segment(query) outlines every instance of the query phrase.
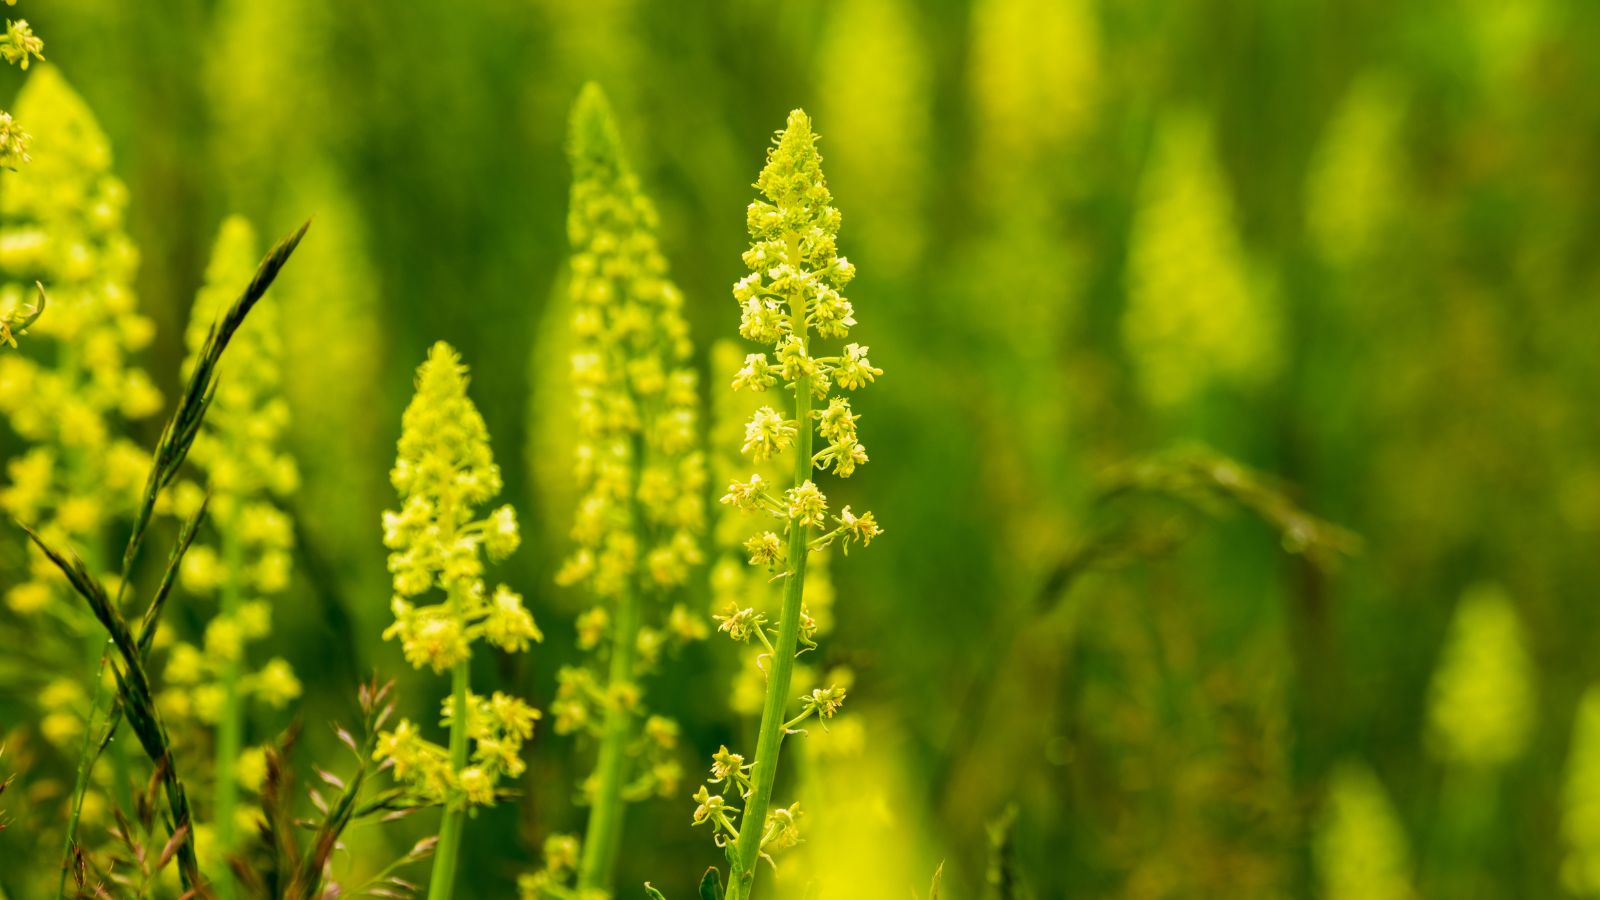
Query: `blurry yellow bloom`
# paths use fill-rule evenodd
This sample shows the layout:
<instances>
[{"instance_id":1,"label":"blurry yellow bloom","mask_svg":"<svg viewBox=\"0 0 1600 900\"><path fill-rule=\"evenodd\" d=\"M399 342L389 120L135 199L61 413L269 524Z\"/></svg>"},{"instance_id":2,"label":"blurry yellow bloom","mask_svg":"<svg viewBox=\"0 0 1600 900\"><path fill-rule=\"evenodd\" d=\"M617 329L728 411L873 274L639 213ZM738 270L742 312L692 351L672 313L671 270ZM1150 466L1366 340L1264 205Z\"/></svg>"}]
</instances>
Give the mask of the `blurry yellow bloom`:
<instances>
[{"instance_id":1,"label":"blurry yellow bloom","mask_svg":"<svg viewBox=\"0 0 1600 900\"><path fill-rule=\"evenodd\" d=\"M51 588L43 583L35 581L27 581L10 588L5 594L7 606L19 615L28 616L40 612L50 604L53 598Z\"/></svg>"},{"instance_id":2,"label":"blurry yellow bloom","mask_svg":"<svg viewBox=\"0 0 1600 900\"><path fill-rule=\"evenodd\" d=\"M1584 897L1600 897L1600 687L1591 686L1580 699L1574 722L1562 795L1563 805L1561 833L1566 853L1561 869L1562 884L1574 895Z\"/></svg>"},{"instance_id":3,"label":"blurry yellow bloom","mask_svg":"<svg viewBox=\"0 0 1600 900\"><path fill-rule=\"evenodd\" d=\"M267 774L266 751L260 747L251 747L242 751L236 764L236 774L241 786L252 793L260 791Z\"/></svg>"},{"instance_id":4,"label":"blurry yellow bloom","mask_svg":"<svg viewBox=\"0 0 1600 900\"><path fill-rule=\"evenodd\" d=\"M978 119L973 132L980 137L980 159L989 178L1021 177L1031 164L1062 144L1083 134L1092 123L1102 93L1100 35L1093 2L1089 0L979 0L972 9L971 88Z\"/></svg>"},{"instance_id":5,"label":"blurry yellow bloom","mask_svg":"<svg viewBox=\"0 0 1600 900\"><path fill-rule=\"evenodd\" d=\"M1346 763L1335 770L1314 842L1314 857L1325 900L1411 900L1417 896L1412 886L1412 864L1406 835L1380 782L1366 767Z\"/></svg>"},{"instance_id":6,"label":"blurry yellow bloom","mask_svg":"<svg viewBox=\"0 0 1600 900\"><path fill-rule=\"evenodd\" d=\"M1216 157L1209 121L1192 112L1171 115L1160 123L1146 172L1141 183L1130 242L1126 280L1127 302L1121 327L1142 388L1152 402L1165 408L1182 405L1212 386L1256 387L1275 377L1283 359L1279 345L1282 318L1253 272L1234 220L1233 204L1224 172Z\"/></svg>"},{"instance_id":7,"label":"blurry yellow bloom","mask_svg":"<svg viewBox=\"0 0 1600 900\"><path fill-rule=\"evenodd\" d=\"M1344 266L1359 262L1381 247L1386 230L1403 211L1403 133L1405 102L1398 86L1382 76L1368 75L1353 83L1328 124L1312 163L1307 188L1307 227L1316 248L1328 262Z\"/></svg>"},{"instance_id":8,"label":"blurry yellow bloom","mask_svg":"<svg viewBox=\"0 0 1600 900\"><path fill-rule=\"evenodd\" d=\"M1521 625L1510 597L1500 587L1483 585L1467 591L1456 608L1430 688L1428 716L1428 748L1446 762L1488 768L1502 766L1522 755L1531 735L1535 717L1534 670L1524 642Z\"/></svg>"},{"instance_id":9,"label":"blurry yellow bloom","mask_svg":"<svg viewBox=\"0 0 1600 900\"><path fill-rule=\"evenodd\" d=\"M270 707L281 709L301 695L302 687L289 664L281 658L274 658L262 667L252 680L255 694Z\"/></svg>"}]
</instances>

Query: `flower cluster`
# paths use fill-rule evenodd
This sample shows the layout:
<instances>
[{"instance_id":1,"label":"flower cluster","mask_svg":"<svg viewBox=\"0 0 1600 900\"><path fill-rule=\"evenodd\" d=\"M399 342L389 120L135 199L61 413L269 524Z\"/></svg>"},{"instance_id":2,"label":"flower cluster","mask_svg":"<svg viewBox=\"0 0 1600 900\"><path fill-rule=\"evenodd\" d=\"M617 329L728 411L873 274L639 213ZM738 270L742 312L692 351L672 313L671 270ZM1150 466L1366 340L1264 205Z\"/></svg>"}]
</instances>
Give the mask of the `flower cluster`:
<instances>
[{"instance_id":1,"label":"flower cluster","mask_svg":"<svg viewBox=\"0 0 1600 900\"><path fill-rule=\"evenodd\" d=\"M497 691L489 697L468 693L466 731L472 749L468 765L457 771L451 767L447 749L423 738L414 723L403 719L394 730L380 733L374 757L392 764L395 778L405 784L415 802L440 805L459 793L472 806L488 806L496 800L496 785L501 777L518 778L527 768L521 754L525 742L531 739L541 713L518 698ZM448 728L452 723L452 702L447 697L442 708L441 725Z\"/></svg>"},{"instance_id":2,"label":"flower cluster","mask_svg":"<svg viewBox=\"0 0 1600 900\"><path fill-rule=\"evenodd\" d=\"M401 501L400 510L383 513L383 531L393 583L395 620L383 637L399 639L405 658L415 667L442 672L466 665L474 642L481 639L508 652L520 652L543 637L520 597L503 584L488 592L484 580L484 557L501 560L516 549L521 538L513 509L505 505L480 518L479 510L501 492L501 474L493 459L486 424L467 395L467 370L449 344L435 343L416 377L416 394L404 413L397 460L390 477ZM520 773L521 763L512 761L538 714L518 701L497 693L490 701L473 700L466 727L475 743L470 766L452 767L446 749L426 741L408 720L383 735L377 755L394 763L396 777L424 799L437 800L463 795L472 804L492 803L495 777ZM421 602L435 590L444 595L439 602Z\"/></svg>"},{"instance_id":3,"label":"flower cluster","mask_svg":"<svg viewBox=\"0 0 1600 900\"><path fill-rule=\"evenodd\" d=\"M519 596L500 585L491 596L484 586L484 555L499 561L519 547L520 535L513 508L506 504L479 520L477 510L501 492L501 474L491 455L486 424L466 393L466 369L453 349L439 341L418 371L415 396L404 414L398 457L390 478L401 499L401 509L383 513L383 531L393 583L395 623L385 632L385 638L398 638L410 664L443 672L470 656L470 643L480 637L512 653L542 638ZM417 604L415 599L436 589L447 595L443 603Z\"/></svg>"},{"instance_id":4,"label":"flower cluster","mask_svg":"<svg viewBox=\"0 0 1600 900\"><path fill-rule=\"evenodd\" d=\"M131 288L138 255L123 229L126 189L112 174L109 143L88 108L52 67L38 67L19 94L17 110L34 127L41 157L27 172L5 175L0 205L0 318L10 319L37 306L40 284L49 297L48 310L30 329L30 339L19 351L0 354L0 414L21 440L22 452L5 463L0 484L0 510L34 527L55 544L75 546L97 572L110 561L110 537L118 518L131 514L148 471L148 454L122 434L127 424L159 412L163 400L150 379L129 358L151 341L153 325L138 313ZM4 598L13 611L26 615L40 612L65 593L65 584L41 554L31 552L29 574L5 585ZM94 627L77 603L62 606L69 621L78 614L85 629Z\"/></svg>"},{"instance_id":5,"label":"flower cluster","mask_svg":"<svg viewBox=\"0 0 1600 900\"><path fill-rule=\"evenodd\" d=\"M224 671L243 662L245 646L270 634L270 607L260 600L242 604L234 616L215 618L207 625L201 645L162 639L159 643L168 653L163 671L164 687L157 698L164 711L176 721L191 719L213 726L218 725L225 713L226 690L222 680ZM280 658L272 658L256 669L241 676L238 684L239 694L249 696L274 709L282 709L301 696L302 686L288 662Z\"/></svg>"},{"instance_id":6,"label":"flower cluster","mask_svg":"<svg viewBox=\"0 0 1600 900\"><path fill-rule=\"evenodd\" d=\"M26 20L7 20L4 33L0 35L0 59L27 71L33 59L43 60L43 40L34 34ZM0 167L12 169L31 161L29 151L32 137L16 123L8 112L0 111Z\"/></svg>"},{"instance_id":7,"label":"flower cluster","mask_svg":"<svg viewBox=\"0 0 1600 900\"><path fill-rule=\"evenodd\" d=\"M856 430L859 416L836 388L852 392L870 385L882 372L868 358L868 347L848 342L836 356L813 356L810 335L813 330L822 338L844 339L855 322L853 304L841 292L854 276L854 266L837 253L836 240L840 219L820 169L821 158L807 116L794 111L756 184L766 198L749 204L746 221L753 245L742 257L752 272L733 286L741 312L741 335L750 340L774 345L774 353L749 353L733 379L733 389L764 392L780 383L800 394L802 416L789 419L769 405L757 408L745 426L742 452L757 464L797 447L811 448L811 431L828 445L810 457L812 466L848 478L869 458ZM823 530L810 544L814 550L838 541L867 543L880 532L871 513L852 515L847 507L829 523L827 498L811 479L803 479L777 499L765 489L758 471L749 481L732 481L723 502L747 510L764 510L785 521L784 527Z\"/></svg>"},{"instance_id":8,"label":"flower cluster","mask_svg":"<svg viewBox=\"0 0 1600 900\"><path fill-rule=\"evenodd\" d=\"M565 834L552 834L545 841L542 848L543 869L520 876L518 882L519 897L523 900L610 900L610 891L574 889L569 883L576 876L580 860L582 844L576 836Z\"/></svg>"},{"instance_id":9,"label":"flower cluster","mask_svg":"<svg viewBox=\"0 0 1600 900\"><path fill-rule=\"evenodd\" d=\"M732 710L744 715L760 715L765 693L765 658L771 654L763 641L751 639L766 632L741 627L758 616L764 625L778 615L783 580L774 578L787 561L785 537L770 529L750 535L745 512L765 509L766 486L779 483L786 475L776 458L755 465L740 452L746 420L762 405L760 392L748 390L736 379L737 390L718 392L712 402L713 477L731 487L712 531L717 552L709 571L712 616L726 634L745 645L744 657L734 676L730 699ZM823 548L812 554L808 564L802 604L803 620L812 627L802 630L801 639L810 643L831 630L833 590L829 572L831 549ZM720 340L712 346L711 361L712 371L730 371L753 364L732 340ZM795 678L805 681L815 680L816 674L798 665Z\"/></svg>"},{"instance_id":10,"label":"flower cluster","mask_svg":"<svg viewBox=\"0 0 1600 900\"><path fill-rule=\"evenodd\" d=\"M700 534L704 528L704 460L698 441L696 378L688 363L692 350L682 312L683 296L670 280L655 237L656 215L624 156L616 128L601 92L590 84L575 105L570 146L573 180L568 226L571 244L572 368L578 435L576 478L582 495L572 536L578 548L558 576L563 583L585 585L602 599L614 598L635 583L647 589L664 590L682 586L701 559Z\"/></svg>"},{"instance_id":11,"label":"flower cluster","mask_svg":"<svg viewBox=\"0 0 1600 900\"><path fill-rule=\"evenodd\" d=\"M872 513L854 513L847 505L835 513L814 477L818 469L849 478L869 457L858 436L858 416L843 393L862 389L883 373L869 361L867 347L847 342L836 355L814 354L813 337L845 341L856 322L853 304L841 293L854 275L854 267L836 251L840 220L821 170L821 158L808 116L796 109L775 142L756 184L763 197L749 205L746 222L753 242L743 258L751 273L733 286L744 339L772 345L771 353L748 353L733 380L733 390L763 394L781 385L789 392L793 411L786 414L767 404L757 408L745 428L741 450L757 466L793 451L794 474L786 489L775 471L731 479L722 504L778 520L745 540L741 546L752 568L785 588L776 617L734 596L718 619L720 631L756 649L756 667L765 679L766 707L757 759L749 764L725 747L713 758L710 781L695 794L694 823L710 825L720 846L731 846L732 877L746 894L756 860L800 841L797 807L769 809L780 741L812 717L828 719L840 709L845 691L831 685L802 695L798 714L784 721L771 715L789 702L795 655L814 646L817 626L805 602L806 569L811 553L835 545L867 544L881 533ZM744 803L743 813L726 794L731 788ZM825 448L813 454L813 438L826 442Z\"/></svg>"}]
</instances>

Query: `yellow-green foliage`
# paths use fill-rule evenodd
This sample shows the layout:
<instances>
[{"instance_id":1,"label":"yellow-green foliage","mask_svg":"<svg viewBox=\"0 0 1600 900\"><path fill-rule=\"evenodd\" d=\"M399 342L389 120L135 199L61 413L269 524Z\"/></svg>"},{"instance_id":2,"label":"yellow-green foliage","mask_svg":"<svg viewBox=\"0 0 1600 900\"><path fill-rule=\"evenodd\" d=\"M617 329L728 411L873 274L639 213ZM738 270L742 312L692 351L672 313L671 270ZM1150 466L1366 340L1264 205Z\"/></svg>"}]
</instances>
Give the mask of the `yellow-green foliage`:
<instances>
[{"instance_id":1,"label":"yellow-green foliage","mask_svg":"<svg viewBox=\"0 0 1600 900\"><path fill-rule=\"evenodd\" d=\"M827 100L823 115L830 124L830 159L835 187L863 210L855 225L867 257L892 274L904 274L918 259L925 233L923 188L928 176L929 158L914 148L928 147L932 124L931 64L917 22L917 6L904 0L853 0L832 5L819 57L820 95ZM883 159L897 160L894 166L882 166Z\"/></svg>"},{"instance_id":2,"label":"yellow-green foliage","mask_svg":"<svg viewBox=\"0 0 1600 900\"><path fill-rule=\"evenodd\" d=\"M1417 896L1412 884L1412 861L1406 834L1381 783L1367 767L1347 762L1336 770L1331 780L1326 803L1317 829L1314 847L1314 858L1324 900L1411 900Z\"/></svg>"},{"instance_id":3,"label":"yellow-green foliage","mask_svg":"<svg viewBox=\"0 0 1600 900\"><path fill-rule=\"evenodd\" d=\"M122 228L127 191L111 171L110 145L87 106L53 67L37 67L17 99L17 113L29 119L38 158L25 172L6 175L0 197L0 312L12 312L33 301L37 280L50 295L49 310L33 328L28 348L0 356L0 411L29 448L7 463L0 506L58 544L78 547L93 568L104 564L106 526L132 511L149 464L145 452L121 434L127 422L148 417L161 409L162 397L131 357L151 341L152 324L137 312L132 283L138 255ZM7 586L6 602L20 613L36 612L66 592L51 568L36 554L32 578Z\"/></svg>"},{"instance_id":4,"label":"yellow-green foliage","mask_svg":"<svg viewBox=\"0 0 1600 900\"><path fill-rule=\"evenodd\" d=\"M1427 743L1431 752L1448 763L1492 769L1513 761L1526 749L1535 721L1534 668L1525 646L1521 625L1510 596L1498 586L1482 585L1469 590L1458 603L1430 688Z\"/></svg>"},{"instance_id":5,"label":"yellow-green foliage","mask_svg":"<svg viewBox=\"0 0 1600 900\"><path fill-rule=\"evenodd\" d=\"M264 638L271 630L271 597L288 588L294 539L292 523L278 504L298 488L295 462L281 449L289 412L280 392L280 347L274 302L263 301L236 335L220 368L222 381L190 455L212 495L207 514L216 536L199 538L184 559L180 580L189 593L212 598L227 595L206 626L203 650L187 644L174 646L167 665L163 708L175 715L192 714L203 722L217 723L225 687L218 682L224 667L242 663L248 644ZM186 334L190 368L214 320L248 284L259 258L254 230L243 218L231 217L222 224L201 291L197 295ZM276 658L245 678L241 687L269 705L280 708L297 697L301 688L286 661ZM202 499L202 486L186 481L177 487L172 510L182 518L191 515Z\"/></svg>"},{"instance_id":6,"label":"yellow-green foliage","mask_svg":"<svg viewBox=\"0 0 1600 900\"><path fill-rule=\"evenodd\" d=\"M401 499L401 509L383 513L384 539L393 578L395 623L383 635L400 641L406 659L415 667L444 672L470 660L472 643L483 640L506 651L519 653L543 638L519 596L502 584L490 594L484 583L484 558L503 559L517 548L520 538L514 511L506 504L480 520L477 511L500 493L502 483L482 417L466 394L467 372L454 350L442 342L435 344L417 374L417 393L404 414L398 456L390 477ZM519 751L540 714L517 698L497 692L490 697L468 696L465 728L472 745L471 765L454 767L445 748L423 739L415 725L405 718L379 741L378 757L394 762L394 775L421 799L434 803L464 799L475 806L493 803L495 783L503 774L514 778L524 770ZM447 699L442 721L449 726L454 713ZM419 602L436 592L444 594L438 603Z\"/></svg>"},{"instance_id":7,"label":"yellow-green foliage","mask_svg":"<svg viewBox=\"0 0 1600 900\"><path fill-rule=\"evenodd\" d=\"M1568 756L1563 794L1562 837L1566 852L1561 871L1563 883L1573 895L1585 897L1600 897L1600 687L1591 686L1584 694L1577 708Z\"/></svg>"},{"instance_id":8,"label":"yellow-green foliage","mask_svg":"<svg viewBox=\"0 0 1600 900\"><path fill-rule=\"evenodd\" d=\"M1123 333L1145 394L1158 406L1178 406L1215 384L1254 386L1272 377L1280 363L1278 314L1253 276L1237 227L1225 173L1217 161L1210 124L1196 113L1171 114L1160 123L1139 193L1129 252Z\"/></svg>"},{"instance_id":9,"label":"yellow-green foliage","mask_svg":"<svg viewBox=\"0 0 1600 900\"><path fill-rule=\"evenodd\" d=\"M1307 227L1316 250L1332 264L1347 265L1362 261L1379 249L1387 229L1403 209L1403 133L1405 101L1397 85L1382 75L1367 75L1352 84L1326 127L1312 163L1307 188Z\"/></svg>"}]
</instances>

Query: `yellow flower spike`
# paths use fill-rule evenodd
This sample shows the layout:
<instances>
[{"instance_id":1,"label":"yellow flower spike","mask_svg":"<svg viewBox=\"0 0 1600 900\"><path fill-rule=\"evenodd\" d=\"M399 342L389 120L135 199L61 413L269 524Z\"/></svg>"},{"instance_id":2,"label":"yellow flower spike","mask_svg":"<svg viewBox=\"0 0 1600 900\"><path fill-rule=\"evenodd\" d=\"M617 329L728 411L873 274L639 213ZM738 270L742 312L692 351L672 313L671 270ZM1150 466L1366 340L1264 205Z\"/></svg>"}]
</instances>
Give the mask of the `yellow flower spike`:
<instances>
[{"instance_id":1,"label":"yellow flower spike","mask_svg":"<svg viewBox=\"0 0 1600 900\"><path fill-rule=\"evenodd\" d=\"M415 395L405 411L391 479L401 508L382 513L382 534L393 582L395 622L384 633L385 639L398 639L406 660L415 667L451 673L452 689L444 704L440 722L450 735L447 749L424 739L409 719L380 734L375 756L392 764L395 777L416 801L444 805L430 890L431 896L449 896L454 883L467 808L493 804L500 779L522 774L521 746L531 735L538 712L515 698L497 693L487 700L469 690L472 644L482 639L509 652L520 652L542 636L519 596L502 584L490 595L484 581L485 557L499 559L516 549L520 538L515 512L508 506L486 510L503 487L484 420L467 394L468 372L453 348L439 341L416 372Z\"/></svg>"},{"instance_id":2,"label":"yellow flower spike","mask_svg":"<svg viewBox=\"0 0 1600 900\"><path fill-rule=\"evenodd\" d=\"M579 621L579 645L598 654L591 674L564 673L556 711L558 732L588 731L598 722L602 737L591 782L593 802L574 880L577 894L609 889L626 803L660 789L659 778L673 767L648 740L639 754L628 747L641 736L642 676L660 659L665 635L688 636L692 630L652 627L669 614L665 593L685 583L703 557L705 463L698 436L698 396L682 296L671 280L656 238L656 214L627 159L607 101L596 85L583 88L572 111L568 147L573 176L568 223L570 245L571 387L575 395L577 509L571 534L575 546L557 581L585 587L599 604ZM568 874L549 862L538 876L553 884L566 883Z\"/></svg>"},{"instance_id":3,"label":"yellow flower spike","mask_svg":"<svg viewBox=\"0 0 1600 900\"><path fill-rule=\"evenodd\" d=\"M743 338L773 346L775 365L762 354L746 355L732 387L770 390L781 382L790 394L793 415L763 405L746 424L742 449L756 464L793 451L793 473L786 484L776 472L732 479L723 504L783 520L785 535L762 531L743 545L752 566L780 571L783 601L771 618L741 597L730 598L718 627L736 641L751 643L757 669L765 676L759 737L744 795L748 801L741 826L731 824L737 810L727 809L702 786L694 821L715 823L718 845L730 844L729 900L749 898L759 860L799 842L797 807L775 808L772 796L781 744L808 716L832 717L843 700L842 689L817 689L803 699L798 717L788 717L798 652L812 648L821 626L808 609L807 571L813 554L838 541L866 543L881 532L871 514L853 515L847 507L828 531L828 501L814 479L817 470L829 468L846 478L868 459L858 437L859 418L835 391L863 389L883 373L868 360L867 348L852 341L830 355L820 342L847 339L858 324L853 303L841 293L855 276L854 266L836 248L841 218L823 176L817 137L805 112L795 109L778 135L756 184L762 196L748 206L745 216L752 243L742 258L751 271L733 286ZM726 779L726 750L714 762L713 776ZM812 453L816 436L827 442L825 450ZM826 603L832 592L824 590L818 599ZM719 583L738 583L719 573Z\"/></svg>"}]
</instances>

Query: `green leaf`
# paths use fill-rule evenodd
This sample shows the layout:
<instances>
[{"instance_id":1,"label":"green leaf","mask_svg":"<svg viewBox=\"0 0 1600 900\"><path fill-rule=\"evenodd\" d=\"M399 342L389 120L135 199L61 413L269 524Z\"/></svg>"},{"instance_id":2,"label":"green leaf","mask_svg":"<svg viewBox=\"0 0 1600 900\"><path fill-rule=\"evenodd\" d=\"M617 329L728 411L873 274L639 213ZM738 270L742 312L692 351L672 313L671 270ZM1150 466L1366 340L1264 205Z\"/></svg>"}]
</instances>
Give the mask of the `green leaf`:
<instances>
[{"instance_id":1,"label":"green leaf","mask_svg":"<svg viewBox=\"0 0 1600 900\"><path fill-rule=\"evenodd\" d=\"M644 886L647 896L651 900L665 900L664 895L651 884L647 881Z\"/></svg>"},{"instance_id":2,"label":"green leaf","mask_svg":"<svg viewBox=\"0 0 1600 900\"><path fill-rule=\"evenodd\" d=\"M699 894L700 900L723 900L724 890L719 871L716 867L711 867L706 872L699 885Z\"/></svg>"}]
</instances>

